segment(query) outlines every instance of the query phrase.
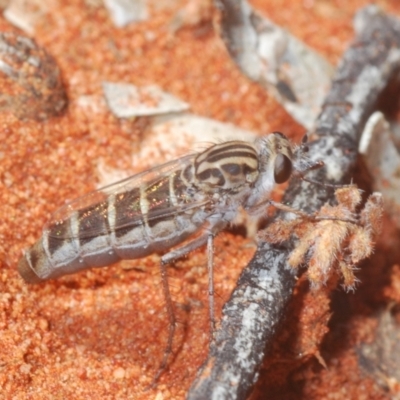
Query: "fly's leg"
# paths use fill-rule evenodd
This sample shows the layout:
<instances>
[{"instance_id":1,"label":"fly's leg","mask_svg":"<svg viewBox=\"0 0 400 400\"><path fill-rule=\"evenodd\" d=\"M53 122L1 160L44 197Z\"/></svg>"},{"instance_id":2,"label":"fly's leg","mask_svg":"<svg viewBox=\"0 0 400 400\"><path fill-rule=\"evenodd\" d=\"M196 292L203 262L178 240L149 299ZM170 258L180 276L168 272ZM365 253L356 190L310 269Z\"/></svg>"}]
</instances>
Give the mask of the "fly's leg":
<instances>
[{"instance_id":1,"label":"fly's leg","mask_svg":"<svg viewBox=\"0 0 400 400\"><path fill-rule=\"evenodd\" d=\"M315 215L306 213L302 211L278 202L270 201L270 204L279 209L286 212L290 212L300 216L300 217L311 220L318 221L326 220L331 221L339 221L346 222L358 225L358 221L355 219L350 217L348 218L343 217L345 218L331 216ZM344 187L344 185L340 186L338 187Z\"/></svg>"},{"instance_id":2,"label":"fly's leg","mask_svg":"<svg viewBox=\"0 0 400 400\"><path fill-rule=\"evenodd\" d=\"M333 221L331 220L347 222L357 224L357 220L350 218L339 218L331 216L324 216L309 214L305 212L287 205L268 199L254 206L247 210L251 214L257 215L267 206L271 205L280 210L286 212L295 214L302 218L315 221L328 220Z\"/></svg>"},{"instance_id":3,"label":"fly's leg","mask_svg":"<svg viewBox=\"0 0 400 400\"><path fill-rule=\"evenodd\" d=\"M168 317L169 321L169 327L167 343L164 351L163 358L150 386L150 388L154 387L158 381L159 378L166 368L167 367L168 359L172 351L173 338L174 338L176 326L176 319L175 314L173 308L173 304L169 287L167 269L167 265L161 260L160 267L161 277L163 293L167 310Z\"/></svg>"},{"instance_id":4,"label":"fly's leg","mask_svg":"<svg viewBox=\"0 0 400 400\"><path fill-rule=\"evenodd\" d=\"M308 218L312 218L312 216L307 213L302 211L278 202L276 202L272 200L268 200L268 203L276 208L285 212L292 213L293 213L303 218L310 219Z\"/></svg>"},{"instance_id":5,"label":"fly's leg","mask_svg":"<svg viewBox=\"0 0 400 400\"><path fill-rule=\"evenodd\" d=\"M186 245L179 248L167 254L162 257L162 262L165 264L174 261L179 258L200 247L207 243L207 255L208 277L209 289L208 287L209 305L210 333L211 343L213 343L215 327L214 295L214 283L213 262L214 250L213 245L214 235L210 232L199 237Z\"/></svg>"},{"instance_id":6,"label":"fly's leg","mask_svg":"<svg viewBox=\"0 0 400 400\"><path fill-rule=\"evenodd\" d=\"M209 299L209 308L210 330L210 335L211 340L210 348L214 342L215 323L214 300L214 284L213 261L213 257L214 253L213 244L213 240L214 238L212 234L209 234L207 238L207 247L208 269L208 278L209 287L208 291Z\"/></svg>"},{"instance_id":7,"label":"fly's leg","mask_svg":"<svg viewBox=\"0 0 400 400\"><path fill-rule=\"evenodd\" d=\"M174 262L178 259L184 256L202 246L206 244L209 234L204 234L183 246L177 248L162 256L161 259L161 263L165 265Z\"/></svg>"},{"instance_id":8,"label":"fly's leg","mask_svg":"<svg viewBox=\"0 0 400 400\"><path fill-rule=\"evenodd\" d=\"M286 212L293 213L302 217L303 218L309 218L312 216L302 211L286 205L269 199L266 199L266 200L251 207L251 208L247 209L247 212L251 215L255 215L259 214L263 211L265 207L272 206L276 208Z\"/></svg>"},{"instance_id":9,"label":"fly's leg","mask_svg":"<svg viewBox=\"0 0 400 400\"><path fill-rule=\"evenodd\" d=\"M164 352L163 358L150 386L150 388L154 387L160 377L167 367L169 358L172 352L172 348L176 327L176 318L173 308L173 304L169 287L167 269L167 264L175 261L207 243L208 257L213 256L213 235L208 233L200 236L194 240L162 256L160 266L163 293L165 300L169 321L169 327L167 343ZM214 308L210 309L211 328L212 330L215 324L214 319ZM213 296L214 291L213 287L209 290L210 308L214 303L214 299L210 297ZM213 279L209 277L209 282L213 283ZM210 272L210 261L209 263L209 274Z\"/></svg>"}]
</instances>

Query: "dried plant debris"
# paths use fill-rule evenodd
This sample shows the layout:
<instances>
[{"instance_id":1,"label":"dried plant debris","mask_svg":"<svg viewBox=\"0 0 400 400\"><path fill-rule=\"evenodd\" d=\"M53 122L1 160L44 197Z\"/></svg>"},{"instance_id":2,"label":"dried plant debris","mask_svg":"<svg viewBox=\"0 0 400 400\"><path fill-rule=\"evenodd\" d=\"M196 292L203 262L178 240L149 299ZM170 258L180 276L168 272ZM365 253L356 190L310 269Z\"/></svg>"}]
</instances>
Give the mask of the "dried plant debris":
<instances>
[{"instance_id":1,"label":"dried plant debris","mask_svg":"<svg viewBox=\"0 0 400 400\"><path fill-rule=\"evenodd\" d=\"M266 87L295 119L306 128L311 129L318 114L325 96L330 86L333 69L325 59L286 31L258 13L244 0L220 0L218 3L221 10L220 27L221 35L230 54L241 70L251 79Z\"/></svg>"},{"instance_id":2,"label":"dried plant debris","mask_svg":"<svg viewBox=\"0 0 400 400\"><path fill-rule=\"evenodd\" d=\"M35 27L46 15L50 10L52 5L50 0L11 0L3 14L6 19L12 24L30 35L35 34Z\"/></svg>"},{"instance_id":3,"label":"dried plant debris","mask_svg":"<svg viewBox=\"0 0 400 400\"><path fill-rule=\"evenodd\" d=\"M307 274L312 286L317 287L326 283L333 273L338 273L342 276L344 287L348 290L354 289L357 279L354 274L354 270L360 261L370 256L373 251L375 239L380 230L383 204L382 196L379 192L371 195L361 211L356 211L362 199L360 190L355 186L346 186L336 190L335 195L338 202L337 206L325 205L311 216L301 213L298 218L290 220L279 220L272 224L259 234L260 238L271 243L280 243L289 239L293 234L300 240L289 256L288 261L293 268L297 268L307 263Z\"/></svg>"},{"instance_id":4,"label":"dried plant debris","mask_svg":"<svg viewBox=\"0 0 400 400\"><path fill-rule=\"evenodd\" d=\"M104 0L104 4L108 11L113 22L115 26L120 28L125 26L132 22L141 21L148 19L149 15L148 11L147 0Z\"/></svg>"},{"instance_id":5,"label":"dried plant debris","mask_svg":"<svg viewBox=\"0 0 400 400\"><path fill-rule=\"evenodd\" d=\"M381 112L375 112L369 119L362 134L359 146L359 150L372 177L372 181L373 189L381 192L385 198L385 209L395 222L398 227L400 227L400 178L399 174L400 168L400 156L396 148L390 126Z\"/></svg>"},{"instance_id":6,"label":"dried plant debris","mask_svg":"<svg viewBox=\"0 0 400 400\"><path fill-rule=\"evenodd\" d=\"M362 345L358 352L359 365L376 380L376 382L387 390L392 394L394 399L400 399L400 313L397 306L393 305L381 313L378 320L378 325L374 342Z\"/></svg>"},{"instance_id":7,"label":"dried plant debris","mask_svg":"<svg viewBox=\"0 0 400 400\"><path fill-rule=\"evenodd\" d=\"M61 78L61 73L54 59L44 49L39 47L32 39L10 32L0 34L0 78L1 91L0 98L0 110L10 111L19 119L43 120L62 113L67 106L67 96Z\"/></svg>"},{"instance_id":8,"label":"dried plant debris","mask_svg":"<svg viewBox=\"0 0 400 400\"><path fill-rule=\"evenodd\" d=\"M214 8L212 0L188 0L185 5L176 13L171 22L170 27L171 31L174 32L186 27L199 27L205 25L211 25L213 17Z\"/></svg>"},{"instance_id":9,"label":"dried plant debris","mask_svg":"<svg viewBox=\"0 0 400 400\"><path fill-rule=\"evenodd\" d=\"M103 90L106 101L110 109L115 116L119 118L130 118L144 116L150 116L185 111L189 109L189 105L173 96L164 92L157 85L151 85L142 87L138 87L134 85L125 83L121 83L103 82Z\"/></svg>"}]
</instances>

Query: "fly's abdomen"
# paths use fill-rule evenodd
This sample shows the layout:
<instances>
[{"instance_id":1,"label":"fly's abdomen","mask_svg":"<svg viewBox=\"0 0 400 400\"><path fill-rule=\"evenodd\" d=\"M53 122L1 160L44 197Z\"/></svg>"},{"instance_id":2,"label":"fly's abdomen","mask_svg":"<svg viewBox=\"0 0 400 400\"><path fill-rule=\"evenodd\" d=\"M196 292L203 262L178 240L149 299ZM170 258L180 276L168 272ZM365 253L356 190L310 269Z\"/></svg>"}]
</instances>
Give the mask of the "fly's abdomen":
<instances>
[{"instance_id":1,"label":"fly's abdomen","mask_svg":"<svg viewBox=\"0 0 400 400\"><path fill-rule=\"evenodd\" d=\"M18 267L20 274L27 282L34 283L90 268L107 266L123 259L135 259L144 257L155 252L163 251L183 241L200 228L207 218L201 208L184 208L184 193L187 188L186 182L182 181L179 172L141 187L111 195L104 201L82 209L73 211L69 218L54 224L44 231L42 236L25 254L20 261Z\"/></svg>"},{"instance_id":2,"label":"fly's abdomen","mask_svg":"<svg viewBox=\"0 0 400 400\"><path fill-rule=\"evenodd\" d=\"M82 235L87 226L106 222L99 210L103 208L100 204L96 209L81 211L75 211L71 217L60 223L54 225L45 230L41 238L29 249L19 263L18 268L21 275L26 281L34 283L40 281L72 273L92 267L100 267L112 264L121 259L116 250L112 245L112 233L107 230L102 235ZM139 244L144 240L141 236L140 238ZM82 217L82 213L87 214Z\"/></svg>"}]
</instances>

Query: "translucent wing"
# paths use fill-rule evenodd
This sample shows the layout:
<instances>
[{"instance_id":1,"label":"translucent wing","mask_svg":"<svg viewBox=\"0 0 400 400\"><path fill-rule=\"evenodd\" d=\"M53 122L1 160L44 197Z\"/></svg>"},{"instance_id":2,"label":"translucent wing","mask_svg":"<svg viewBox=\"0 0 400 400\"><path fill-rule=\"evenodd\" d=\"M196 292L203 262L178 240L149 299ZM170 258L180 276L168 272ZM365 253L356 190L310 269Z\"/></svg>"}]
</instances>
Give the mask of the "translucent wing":
<instances>
[{"instance_id":1,"label":"translucent wing","mask_svg":"<svg viewBox=\"0 0 400 400\"><path fill-rule=\"evenodd\" d=\"M175 199L171 199L169 188L170 182L169 177L174 174L178 174L193 162L196 155L193 154L174 160L107 186L101 189L91 192L68 203L54 213L45 228L49 235L61 239L74 237L89 238L110 234L110 219L113 219L113 230L115 231L135 226L143 223L144 217L149 221L159 218L165 218L207 204L209 200L199 198L195 199L187 194L186 185L184 188L181 180L176 181L182 187L174 187ZM141 195L141 191L148 191L152 190L145 196ZM77 223L70 224L70 219L76 219ZM143 207L147 210L144 216ZM178 201L179 205L173 205Z\"/></svg>"}]
</instances>

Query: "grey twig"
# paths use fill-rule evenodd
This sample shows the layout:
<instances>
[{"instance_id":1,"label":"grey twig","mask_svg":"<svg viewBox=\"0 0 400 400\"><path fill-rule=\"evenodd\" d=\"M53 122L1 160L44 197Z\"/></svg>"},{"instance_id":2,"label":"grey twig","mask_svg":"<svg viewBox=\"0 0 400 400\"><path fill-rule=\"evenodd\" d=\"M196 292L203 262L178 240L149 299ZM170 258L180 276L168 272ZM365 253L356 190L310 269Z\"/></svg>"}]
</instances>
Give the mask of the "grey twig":
<instances>
[{"instance_id":1,"label":"grey twig","mask_svg":"<svg viewBox=\"0 0 400 400\"><path fill-rule=\"evenodd\" d=\"M271 344L276 330L284 314L286 305L291 296L295 281L294 270L285 262L293 244L288 242L285 247L273 246L267 243L259 243L257 251L253 259L243 272L231 297L224 307L221 325L216 334L216 344L211 350L188 394L188 399L245 399L257 378L257 373L266 351ZM326 98L321 113L317 119L313 133L318 140L310 145L310 156L315 159L322 159L327 166L319 171L317 179L323 182L347 183L353 171L357 155L358 140L366 122L371 113L376 109L378 100L392 78L400 72L400 21L384 14L376 6L368 6L358 13L356 19L356 38L344 55L334 77L331 89ZM313 211L332 198L332 191L305 182L293 181L287 191L283 201L303 210ZM240 16L231 13L235 11L240 12L240 7L234 8L230 7L229 18L233 18L235 23L240 23ZM222 14L226 3L232 2L221 0Z\"/></svg>"}]
</instances>

